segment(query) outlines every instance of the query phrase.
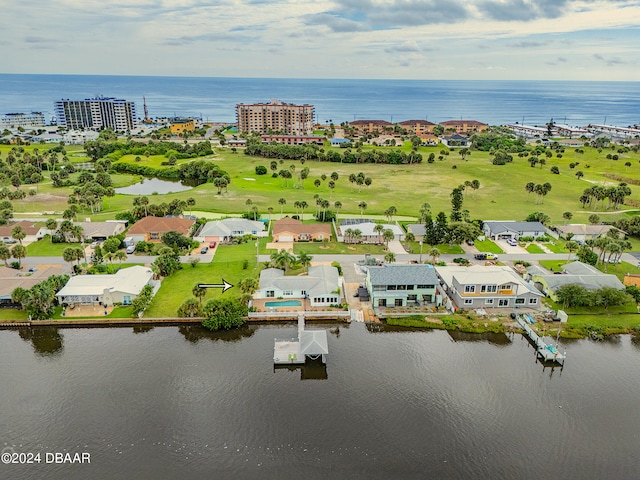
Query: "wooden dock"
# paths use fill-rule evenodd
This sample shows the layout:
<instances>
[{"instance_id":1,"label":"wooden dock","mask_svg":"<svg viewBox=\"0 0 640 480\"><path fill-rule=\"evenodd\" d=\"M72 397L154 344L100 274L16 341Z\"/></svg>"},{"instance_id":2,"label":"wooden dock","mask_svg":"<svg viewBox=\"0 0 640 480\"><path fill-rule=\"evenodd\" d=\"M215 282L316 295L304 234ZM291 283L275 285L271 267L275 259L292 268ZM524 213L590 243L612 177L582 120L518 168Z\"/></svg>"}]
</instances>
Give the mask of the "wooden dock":
<instances>
[{"instance_id":1,"label":"wooden dock","mask_svg":"<svg viewBox=\"0 0 640 480\"><path fill-rule=\"evenodd\" d=\"M563 365L566 358L565 354L558 351L557 347L546 343L543 338L538 335L531 327L530 324L524 316L518 315L515 319L519 326L524 330L525 334L534 345L537 351L537 355L542 361L553 362Z\"/></svg>"}]
</instances>

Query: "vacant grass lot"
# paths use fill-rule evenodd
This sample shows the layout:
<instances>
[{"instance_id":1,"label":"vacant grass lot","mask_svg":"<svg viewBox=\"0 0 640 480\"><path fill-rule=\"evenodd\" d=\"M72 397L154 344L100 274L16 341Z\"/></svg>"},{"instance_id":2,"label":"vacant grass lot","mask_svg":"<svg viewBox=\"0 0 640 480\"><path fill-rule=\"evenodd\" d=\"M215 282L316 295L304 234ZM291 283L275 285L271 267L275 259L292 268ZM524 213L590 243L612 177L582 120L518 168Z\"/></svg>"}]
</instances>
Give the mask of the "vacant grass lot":
<instances>
[{"instance_id":1,"label":"vacant grass lot","mask_svg":"<svg viewBox=\"0 0 640 480\"><path fill-rule=\"evenodd\" d=\"M213 262L208 264L199 263L194 267L186 263L180 271L164 279L160 289L145 313L145 318L161 318L176 317L179 306L187 299L193 297L192 292L193 287L199 283L221 283L222 278L235 286L242 278L253 277L258 277L262 265L257 265L256 248L253 242L231 246L219 245ZM241 295L240 289L235 287L222 294L222 289L208 289L203 301L204 305L208 300L223 295L227 297L236 297ZM248 263L247 269L242 268L245 259Z\"/></svg>"}]
</instances>

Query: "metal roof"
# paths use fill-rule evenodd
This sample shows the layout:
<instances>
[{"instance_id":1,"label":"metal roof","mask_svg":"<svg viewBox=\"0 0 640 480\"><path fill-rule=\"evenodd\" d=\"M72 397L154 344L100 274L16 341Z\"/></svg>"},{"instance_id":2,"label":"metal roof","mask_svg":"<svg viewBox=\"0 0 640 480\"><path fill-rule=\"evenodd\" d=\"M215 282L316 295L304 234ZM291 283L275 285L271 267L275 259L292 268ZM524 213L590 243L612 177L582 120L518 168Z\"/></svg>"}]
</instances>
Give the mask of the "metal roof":
<instances>
[{"instance_id":1,"label":"metal roof","mask_svg":"<svg viewBox=\"0 0 640 480\"><path fill-rule=\"evenodd\" d=\"M424 264L396 265L388 264L378 267L372 266L368 268L368 273L372 285L410 285L427 284L438 285L438 279L435 271L432 266Z\"/></svg>"}]
</instances>

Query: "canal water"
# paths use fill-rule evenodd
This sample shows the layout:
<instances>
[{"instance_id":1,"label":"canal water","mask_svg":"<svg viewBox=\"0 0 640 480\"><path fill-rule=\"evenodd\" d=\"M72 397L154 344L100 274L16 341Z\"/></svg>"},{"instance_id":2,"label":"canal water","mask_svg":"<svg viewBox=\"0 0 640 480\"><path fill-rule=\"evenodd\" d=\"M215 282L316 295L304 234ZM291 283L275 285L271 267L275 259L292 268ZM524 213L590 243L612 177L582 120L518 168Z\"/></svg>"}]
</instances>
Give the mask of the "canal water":
<instances>
[{"instance_id":1,"label":"canal water","mask_svg":"<svg viewBox=\"0 0 640 480\"><path fill-rule=\"evenodd\" d=\"M43 462L36 465L0 465L0 478L7 479L264 479L302 478L309 479L507 479L628 479L640 476L640 342L627 335L608 342L576 341L561 346L568 356L565 368L546 368L536 362L533 349L520 335L452 335L444 331L368 331L363 324L330 325L328 366L274 369L272 359L273 339L296 335L296 325L254 325L238 331L213 334L194 326L166 327L0 330L0 451L42 453ZM43 459L46 452L90 453L91 464L46 464Z\"/></svg>"}]
</instances>

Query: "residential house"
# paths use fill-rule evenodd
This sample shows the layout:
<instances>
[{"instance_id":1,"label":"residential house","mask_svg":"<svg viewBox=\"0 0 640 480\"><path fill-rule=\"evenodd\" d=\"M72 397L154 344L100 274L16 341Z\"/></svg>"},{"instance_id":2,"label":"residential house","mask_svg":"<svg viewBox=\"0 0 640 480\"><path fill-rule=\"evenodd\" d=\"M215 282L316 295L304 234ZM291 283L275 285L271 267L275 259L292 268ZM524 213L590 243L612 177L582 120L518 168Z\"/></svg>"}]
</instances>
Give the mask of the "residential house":
<instances>
[{"instance_id":1,"label":"residential house","mask_svg":"<svg viewBox=\"0 0 640 480\"><path fill-rule=\"evenodd\" d=\"M51 276L63 274L61 266L46 265L42 266L31 267L27 270L18 270L4 266L0 266L0 305L5 306L18 306L12 302L12 292L19 287L27 290L31 288L35 285L46 280Z\"/></svg>"},{"instance_id":2,"label":"residential house","mask_svg":"<svg viewBox=\"0 0 640 480\"><path fill-rule=\"evenodd\" d=\"M359 230L361 234L358 241L361 243L365 243L382 244L384 241L382 236L382 232L378 233L374 229L378 224L369 219L361 219L354 218L342 220L340 226L340 234L344 241L346 229ZM391 230L394 234L394 240L404 241L405 233L397 224L381 224L384 230L385 229Z\"/></svg>"},{"instance_id":3,"label":"residential house","mask_svg":"<svg viewBox=\"0 0 640 480\"><path fill-rule=\"evenodd\" d=\"M220 220L207 222L193 238L203 242L229 242L234 237L241 237L246 235L250 235L260 237L264 237L268 235L265 227L265 223L260 221L255 221L242 218L228 218Z\"/></svg>"},{"instance_id":4,"label":"residential house","mask_svg":"<svg viewBox=\"0 0 640 480\"><path fill-rule=\"evenodd\" d=\"M450 148L456 148L471 147L472 143L471 139L464 135L461 135L457 133L448 136L444 136L440 138L442 144Z\"/></svg>"},{"instance_id":5,"label":"residential house","mask_svg":"<svg viewBox=\"0 0 640 480\"><path fill-rule=\"evenodd\" d=\"M174 231L188 236L195 221L191 219L175 217L161 217L147 216L138 221L128 229L127 235L133 239L134 243L142 241L151 242L160 242L163 234L170 231Z\"/></svg>"},{"instance_id":6,"label":"residential house","mask_svg":"<svg viewBox=\"0 0 640 480\"><path fill-rule=\"evenodd\" d=\"M478 121L472 120L449 120L438 123L445 128L445 131L452 131L456 133L460 133L465 134L481 132L487 129L488 125Z\"/></svg>"},{"instance_id":7,"label":"residential house","mask_svg":"<svg viewBox=\"0 0 640 480\"><path fill-rule=\"evenodd\" d=\"M106 275L79 275L71 277L67 283L56 295L60 304L73 305L79 304L86 305L98 305L111 306L117 303L128 305L137 297L145 286L152 283L153 274L150 268L141 266L133 266L119 270L116 274Z\"/></svg>"},{"instance_id":8,"label":"residential house","mask_svg":"<svg viewBox=\"0 0 640 480\"><path fill-rule=\"evenodd\" d=\"M623 235L626 234L612 225L605 225L599 224L595 225L587 224L570 224L566 225L560 225L555 227L555 230L565 239L570 239L579 243L583 243L589 240L599 238L607 235L610 230L616 230Z\"/></svg>"},{"instance_id":9,"label":"residential house","mask_svg":"<svg viewBox=\"0 0 640 480\"><path fill-rule=\"evenodd\" d=\"M521 237L532 237L536 238L550 233L544 225L540 222L528 222L506 221L484 221L483 226L483 231L486 237L492 240L509 239L516 240Z\"/></svg>"},{"instance_id":10,"label":"residential house","mask_svg":"<svg viewBox=\"0 0 640 480\"><path fill-rule=\"evenodd\" d=\"M474 265L469 267L455 266L435 267L440 280L449 300L446 305L452 309L501 308L540 308L543 295L535 286L525 281L511 267Z\"/></svg>"},{"instance_id":11,"label":"residential house","mask_svg":"<svg viewBox=\"0 0 640 480\"><path fill-rule=\"evenodd\" d=\"M273 222L272 235L274 242L318 241L331 240L331 224L304 224L299 220L288 217L283 218Z\"/></svg>"},{"instance_id":12,"label":"residential house","mask_svg":"<svg viewBox=\"0 0 640 480\"><path fill-rule=\"evenodd\" d=\"M269 268L260 271L259 288L252 296L256 299L308 299L312 307L330 306L340 304L342 299L338 269L332 266L322 265L310 267L306 276L285 276L283 269Z\"/></svg>"},{"instance_id":13,"label":"residential house","mask_svg":"<svg viewBox=\"0 0 640 480\"><path fill-rule=\"evenodd\" d=\"M12 235L12 230L17 226L21 226L27 236L21 242L28 244L41 239L46 233L46 228L38 226L33 221L25 220L20 220L6 225L0 226L0 240L6 243L14 243Z\"/></svg>"},{"instance_id":14,"label":"residential house","mask_svg":"<svg viewBox=\"0 0 640 480\"><path fill-rule=\"evenodd\" d=\"M124 232L127 225L127 221L119 221L96 222L74 222L74 224L81 227L83 231L83 236L86 241L103 241L112 236L118 235Z\"/></svg>"},{"instance_id":15,"label":"residential house","mask_svg":"<svg viewBox=\"0 0 640 480\"><path fill-rule=\"evenodd\" d=\"M365 284L370 296L374 309L381 307L401 307L430 304L439 305L441 298L437 276L433 266L424 264L385 264L381 266L368 266Z\"/></svg>"},{"instance_id":16,"label":"residential house","mask_svg":"<svg viewBox=\"0 0 640 480\"><path fill-rule=\"evenodd\" d=\"M416 241L423 241L425 233L426 233L426 225L424 224L407 224L406 226L407 230L413 234Z\"/></svg>"},{"instance_id":17,"label":"residential house","mask_svg":"<svg viewBox=\"0 0 640 480\"><path fill-rule=\"evenodd\" d=\"M604 287L614 288L620 290L625 289L623 284L614 274L606 274L602 272L595 267L578 261L575 261L561 266L562 273L552 272L540 273L541 268L533 269L528 266L527 271L540 290L556 302L557 298L556 292L559 288L565 285L574 284L581 286L590 291L597 290Z\"/></svg>"}]
</instances>

